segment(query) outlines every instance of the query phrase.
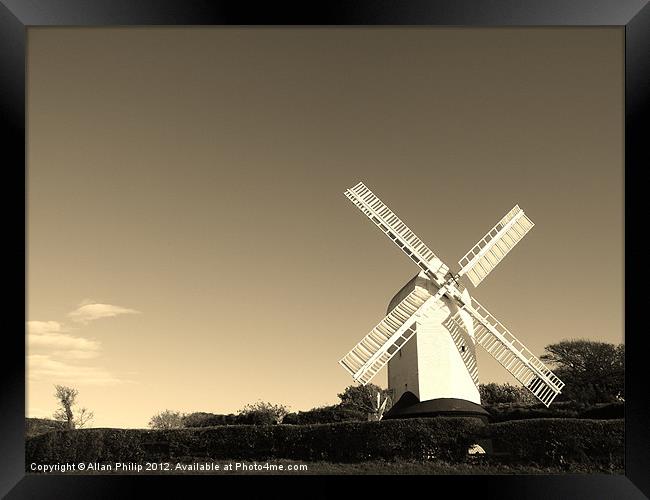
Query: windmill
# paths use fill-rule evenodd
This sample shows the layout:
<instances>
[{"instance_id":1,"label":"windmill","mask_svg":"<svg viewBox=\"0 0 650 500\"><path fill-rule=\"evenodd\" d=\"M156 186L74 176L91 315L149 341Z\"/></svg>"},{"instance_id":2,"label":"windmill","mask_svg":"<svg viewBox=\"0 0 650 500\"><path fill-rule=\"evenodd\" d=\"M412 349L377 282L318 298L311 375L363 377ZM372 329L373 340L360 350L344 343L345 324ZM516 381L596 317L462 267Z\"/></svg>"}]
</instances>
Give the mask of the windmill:
<instances>
[{"instance_id":1,"label":"windmill","mask_svg":"<svg viewBox=\"0 0 650 500\"><path fill-rule=\"evenodd\" d=\"M480 405L476 356L476 344L484 349L540 401L548 408L565 384L520 342L513 334L470 294L459 279L466 275L476 288L483 280L534 225L517 204L459 261L460 270L455 274L367 187L361 182L344 192L346 196L420 268L420 272L401 289L390 302L386 316L351 350L339 362L352 376L355 381L365 385L388 363L388 385L396 402L385 418L447 413L486 414Z\"/></svg>"}]
</instances>

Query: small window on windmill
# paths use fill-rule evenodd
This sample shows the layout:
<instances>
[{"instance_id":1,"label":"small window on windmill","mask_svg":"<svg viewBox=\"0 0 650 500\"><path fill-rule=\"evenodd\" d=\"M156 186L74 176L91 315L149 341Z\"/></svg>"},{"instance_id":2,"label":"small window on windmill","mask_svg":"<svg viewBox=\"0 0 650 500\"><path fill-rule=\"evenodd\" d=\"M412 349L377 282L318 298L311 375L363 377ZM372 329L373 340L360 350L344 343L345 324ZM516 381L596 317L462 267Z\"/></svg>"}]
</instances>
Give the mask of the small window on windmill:
<instances>
[{"instance_id":1,"label":"small window on windmill","mask_svg":"<svg viewBox=\"0 0 650 500\"><path fill-rule=\"evenodd\" d=\"M463 354L466 350L466 346L464 345L463 344L460 348L461 352L463 352Z\"/></svg>"}]
</instances>

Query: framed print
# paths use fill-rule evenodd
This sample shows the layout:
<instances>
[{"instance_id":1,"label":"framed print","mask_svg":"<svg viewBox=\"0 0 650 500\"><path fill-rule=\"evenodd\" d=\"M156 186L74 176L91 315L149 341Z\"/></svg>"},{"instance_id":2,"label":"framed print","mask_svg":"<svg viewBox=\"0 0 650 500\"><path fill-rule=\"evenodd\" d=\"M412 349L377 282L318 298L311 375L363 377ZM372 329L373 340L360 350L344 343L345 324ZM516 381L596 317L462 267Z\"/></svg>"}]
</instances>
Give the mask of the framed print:
<instances>
[{"instance_id":1,"label":"framed print","mask_svg":"<svg viewBox=\"0 0 650 500\"><path fill-rule=\"evenodd\" d=\"M26 291L7 295L24 314L6 336L2 408L2 494L10 498L142 495L154 475L184 493L189 481L228 481L233 488L252 485L236 476L306 485L317 476L373 476L371 490L391 481L418 480L418 487L463 486L508 498L642 498L650 493L642 318L644 303L642 171L648 159L644 124L647 120L650 10L645 1L409 1L398 5L364 1L295 6L226 2L0 1L1 95L6 172L10 174L7 209L10 283ZM335 482L318 481L323 495L338 494Z\"/></svg>"}]
</instances>

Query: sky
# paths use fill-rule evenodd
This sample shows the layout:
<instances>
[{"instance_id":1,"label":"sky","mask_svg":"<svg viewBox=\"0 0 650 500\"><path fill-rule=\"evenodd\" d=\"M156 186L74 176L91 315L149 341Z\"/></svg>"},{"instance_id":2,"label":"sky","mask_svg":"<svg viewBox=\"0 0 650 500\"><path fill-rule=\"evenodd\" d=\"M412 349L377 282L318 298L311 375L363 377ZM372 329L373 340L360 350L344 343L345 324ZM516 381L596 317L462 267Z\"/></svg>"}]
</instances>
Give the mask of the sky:
<instances>
[{"instance_id":1,"label":"sky","mask_svg":"<svg viewBox=\"0 0 650 500\"><path fill-rule=\"evenodd\" d=\"M343 191L362 180L454 271L458 260L517 203L536 225L472 294L538 357L547 345L570 337L623 343L623 54L624 32L619 28L32 28L28 29L27 178L27 416L49 417L55 411L54 383L77 387L79 403L95 412L95 427L146 427L150 417L163 409L230 413L258 400L286 404L293 412L338 402L337 394L353 382L337 361L382 319L391 298L419 269L344 197ZM480 382L517 382L488 355L479 350ZM372 381L386 387L386 369Z\"/></svg>"}]
</instances>

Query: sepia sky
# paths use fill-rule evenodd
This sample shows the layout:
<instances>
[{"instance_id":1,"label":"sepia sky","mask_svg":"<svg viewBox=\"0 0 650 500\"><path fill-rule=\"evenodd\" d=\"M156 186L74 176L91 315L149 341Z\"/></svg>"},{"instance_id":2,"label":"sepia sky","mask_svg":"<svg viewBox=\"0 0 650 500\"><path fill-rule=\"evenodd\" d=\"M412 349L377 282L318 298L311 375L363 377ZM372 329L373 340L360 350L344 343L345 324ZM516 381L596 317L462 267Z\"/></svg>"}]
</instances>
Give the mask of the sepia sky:
<instances>
[{"instance_id":1,"label":"sepia sky","mask_svg":"<svg viewBox=\"0 0 650 500\"><path fill-rule=\"evenodd\" d=\"M619 343L623 341L623 30L619 28L456 29L402 28L29 28L28 37L27 319L28 323L27 415L52 416L56 383L78 387L80 403L95 411L94 426L145 427L152 414L164 409L229 413L259 399L287 404L295 411L338 402L337 394L353 381L336 362L384 316L389 300L418 269L345 198L342 191L362 180L451 268L517 202L536 225L473 294L535 354L560 339L583 338ZM483 351L479 353L480 381L516 382ZM372 382L386 386L385 368Z\"/></svg>"}]
</instances>

